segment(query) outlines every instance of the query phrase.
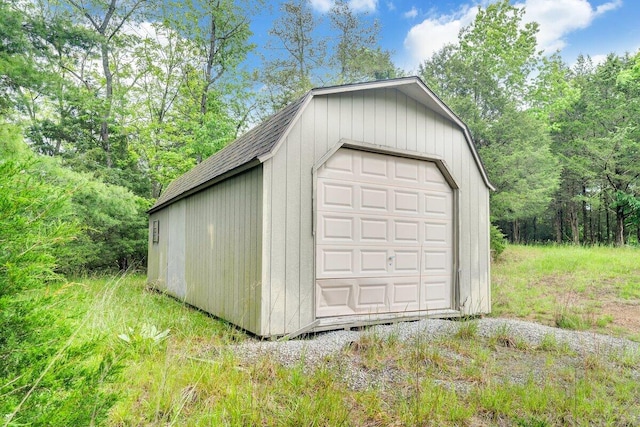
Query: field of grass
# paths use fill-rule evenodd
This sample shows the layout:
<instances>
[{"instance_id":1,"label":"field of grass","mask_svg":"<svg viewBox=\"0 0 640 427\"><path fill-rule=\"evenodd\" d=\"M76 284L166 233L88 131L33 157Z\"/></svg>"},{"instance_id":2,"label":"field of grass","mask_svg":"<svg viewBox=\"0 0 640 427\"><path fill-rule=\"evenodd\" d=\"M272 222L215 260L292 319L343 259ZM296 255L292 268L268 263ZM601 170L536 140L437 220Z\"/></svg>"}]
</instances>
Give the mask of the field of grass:
<instances>
[{"instance_id":1,"label":"field of grass","mask_svg":"<svg viewBox=\"0 0 640 427\"><path fill-rule=\"evenodd\" d=\"M467 320L455 335L433 341L417 338L408 342L364 332L361 339L316 369L306 369L303 363L287 368L266 356L251 364L237 357L231 344L251 339L235 328L168 297L146 289L143 275L128 275L124 277L87 278L47 289L44 309L68 334L52 342L45 369L25 386L34 392L24 398L24 390L0 382L0 400L20 394L10 413L0 413L0 423L8 425L34 424L63 425L79 424L118 425L340 426L491 425L543 426L550 425L635 425L640 423L640 353L628 352L612 355L600 350L579 355L549 336L537 347L527 346L505 330L491 337L478 336L475 320ZM551 247L511 247L507 249L502 260L493 265L493 296L495 316L510 316L569 327L561 318L576 315L583 323L579 328L638 338L640 331L631 324L616 325L615 313L610 321L601 309L611 301L637 306L640 296L638 252L630 249ZM353 363L367 373L392 379L370 387L354 388L344 375L344 363ZM86 396L63 395L63 382L77 382ZM38 418L31 417L35 410L49 415ZM86 418L76 416L83 410Z\"/></svg>"},{"instance_id":2,"label":"field of grass","mask_svg":"<svg viewBox=\"0 0 640 427\"><path fill-rule=\"evenodd\" d=\"M640 249L634 248L552 246L510 246L501 258L492 265L492 308L494 316L515 317L569 329L590 330L640 341Z\"/></svg>"}]
</instances>

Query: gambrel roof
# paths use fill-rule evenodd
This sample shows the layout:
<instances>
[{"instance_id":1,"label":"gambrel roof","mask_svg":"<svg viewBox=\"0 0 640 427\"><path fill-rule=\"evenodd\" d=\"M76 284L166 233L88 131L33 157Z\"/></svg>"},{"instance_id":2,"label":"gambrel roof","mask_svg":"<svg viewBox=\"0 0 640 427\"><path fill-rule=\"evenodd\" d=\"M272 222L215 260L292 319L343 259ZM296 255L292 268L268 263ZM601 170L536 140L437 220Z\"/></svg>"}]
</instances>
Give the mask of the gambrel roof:
<instances>
[{"instance_id":1,"label":"gambrel roof","mask_svg":"<svg viewBox=\"0 0 640 427\"><path fill-rule=\"evenodd\" d=\"M272 156L306 106L314 96L318 96L357 91L387 88L396 89L426 106L438 114L457 124L461 129L487 187L493 189L478 155L467 127L417 76L404 78L313 89L304 96L278 112L234 141L226 147L172 182L167 189L158 199L149 211L150 214L177 201L211 186L229 177L262 163Z\"/></svg>"}]
</instances>

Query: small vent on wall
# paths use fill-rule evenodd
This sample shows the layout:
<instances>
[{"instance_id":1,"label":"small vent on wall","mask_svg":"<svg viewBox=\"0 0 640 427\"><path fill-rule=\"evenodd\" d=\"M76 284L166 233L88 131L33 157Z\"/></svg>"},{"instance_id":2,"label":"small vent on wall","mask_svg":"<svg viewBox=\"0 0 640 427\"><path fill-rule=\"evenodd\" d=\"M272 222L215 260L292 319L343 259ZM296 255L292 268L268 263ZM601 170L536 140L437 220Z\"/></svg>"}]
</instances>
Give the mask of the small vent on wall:
<instances>
[{"instance_id":1,"label":"small vent on wall","mask_svg":"<svg viewBox=\"0 0 640 427\"><path fill-rule=\"evenodd\" d=\"M159 220L155 220L153 221L152 238L152 242L153 244L157 244L159 241Z\"/></svg>"}]
</instances>

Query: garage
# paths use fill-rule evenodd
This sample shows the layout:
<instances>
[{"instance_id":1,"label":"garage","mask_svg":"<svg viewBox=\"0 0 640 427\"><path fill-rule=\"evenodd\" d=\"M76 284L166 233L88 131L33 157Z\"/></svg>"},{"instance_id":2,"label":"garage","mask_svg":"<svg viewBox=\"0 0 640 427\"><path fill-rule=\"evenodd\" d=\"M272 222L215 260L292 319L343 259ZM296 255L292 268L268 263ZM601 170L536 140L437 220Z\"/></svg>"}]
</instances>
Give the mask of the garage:
<instances>
[{"instance_id":1,"label":"garage","mask_svg":"<svg viewBox=\"0 0 640 427\"><path fill-rule=\"evenodd\" d=\"M453 200L451 188L434 162L341 148L317 171L318 189L316 257L317 315L321 317L339 315L402 312L435 309L450 309L452 305L453 252L452 247Z\"/></svg>"},{"instance_id":2,"label":"garage","mask_svg":"<svg viewBox=\"0 0 640 427\"><path fill-rule=\"evenodd\" d=\"M453 317L490 313L489 193L491 186L466 125L417 77L406 78L313 89L171 183L149 211L149 284L163 292L262 337L296 336L302 333L430 317Z\"/></svg>"}]
</instances>

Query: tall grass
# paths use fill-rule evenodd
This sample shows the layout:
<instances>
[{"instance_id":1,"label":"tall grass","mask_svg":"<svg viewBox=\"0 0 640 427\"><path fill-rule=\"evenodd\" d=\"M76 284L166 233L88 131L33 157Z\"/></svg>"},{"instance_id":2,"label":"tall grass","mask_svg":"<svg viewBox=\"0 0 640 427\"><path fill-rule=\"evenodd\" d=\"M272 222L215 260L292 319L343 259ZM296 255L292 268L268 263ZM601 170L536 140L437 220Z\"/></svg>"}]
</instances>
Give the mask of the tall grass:
<instances>
[{"instance_id":1,"label":"tall grass","mask_svg":"<svg viewBox=\"0 0 640 427\"><path fill-rule=\"evenodd\" d=\"M1 419L8 425L184 425L347 426L426 425L450 426L467 425L635 425L640 423L640 407L638 383L640 353L632 350L613 355L600 348L586 354L577 354L550 335L537 347L523 344L507 327L490 337L480 336L476 319L462 322L450 337L436 338L421 334L405 342L398 334L382 335L368 330L360 339L312 369L303 359L293 367L284 367L267 355L251 363L235 355L233 344L250 338L230 325L167 296L146 289L144 276L130 275L117 278L103 277L77 279L65 285L56 285L43 292L22 296L26 299L43 301L50 325L42 325L42 331L49 330L50 351L45 352L41 366L50 366L41 380L25 366L23 375L31 379L22 385L35 390L21 405L12 397L18 381L11 377L0 382ZM590 264L609 248L595 248L596 255L589 255L589 249L559 248L524 248L509 246L494 271L498 280L493 299L510 298L498 305L498 312L515 316L515 307L534 306L526 315L539 314L552 323L558 301L532 302L530 290L533 284L545 290L538 293L542 299L570 273L577 285L586 280L585 268L623 301L624 282L632 281L636 266L621 260L612 263L618 276L613 277ZM64 381L80 386L75 393ZM632 257L633 252L621 251L622 258Z\"/></svg>"},{"instance_id":2,"label":"tall grass","mask_svg":"<svg viewBox=\"0 0 640 427\"><path fill-rule=\"evenodd\" d=\"M604 313L603 308L607 303L632 308L640 298L640 250L635 248L561 246L515 246L511 245L499 260L492 265L492 315L523 318L565 328L583 330L590 329L640 340L640 331L616 324L611 314Z\"/></svg>"}]
</instances>

